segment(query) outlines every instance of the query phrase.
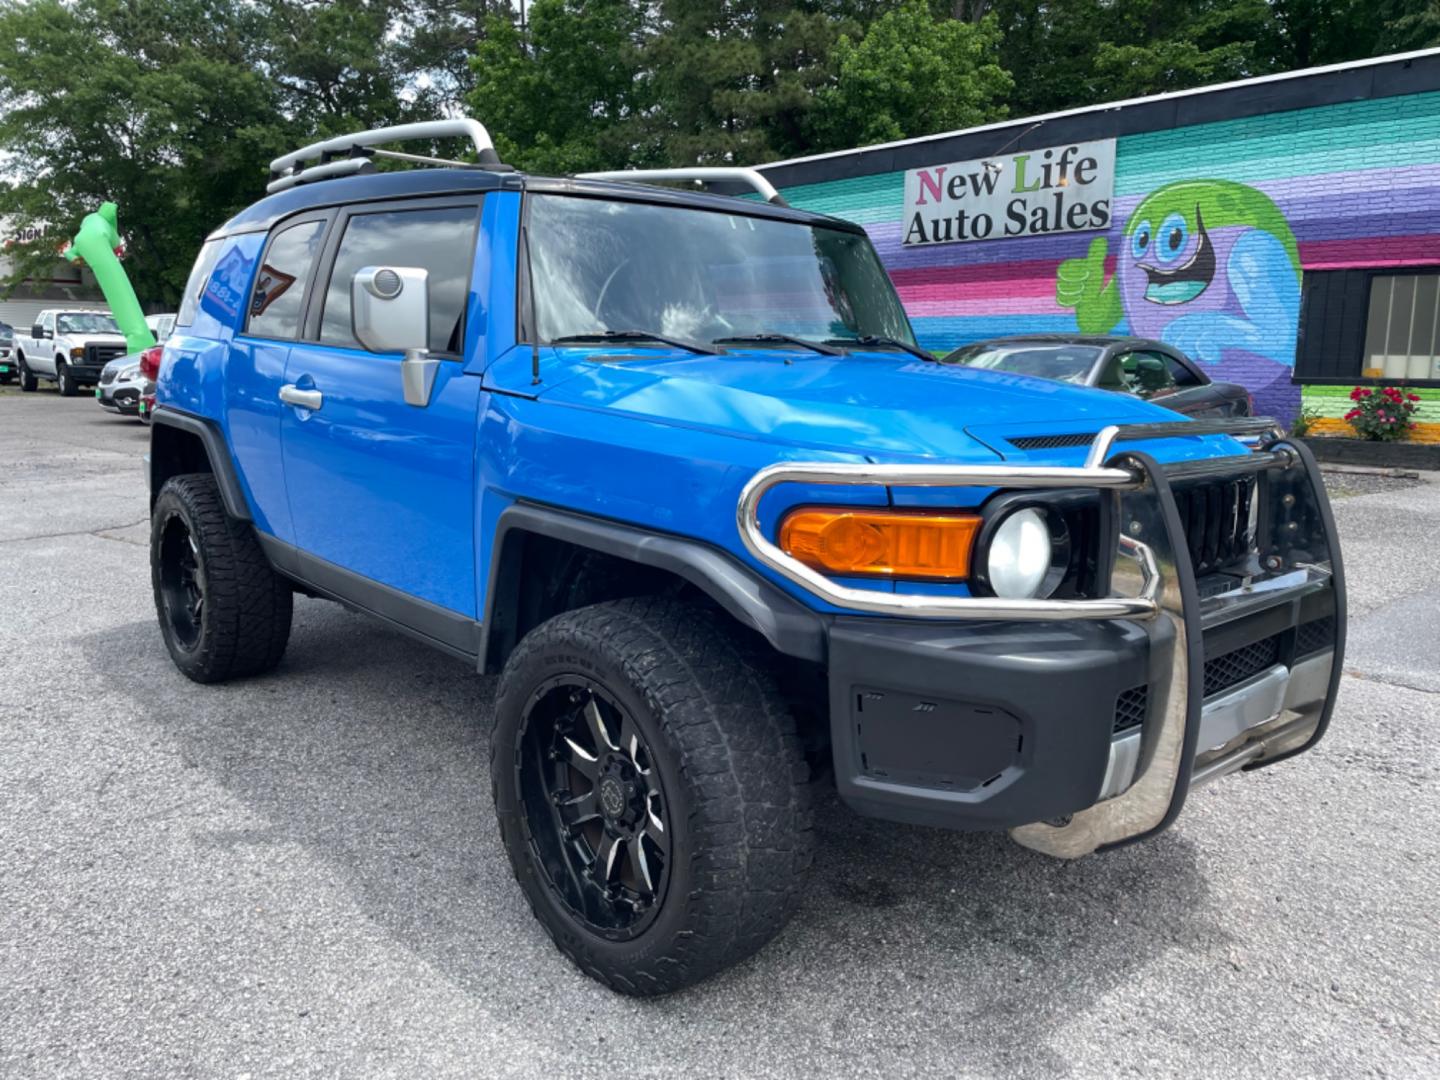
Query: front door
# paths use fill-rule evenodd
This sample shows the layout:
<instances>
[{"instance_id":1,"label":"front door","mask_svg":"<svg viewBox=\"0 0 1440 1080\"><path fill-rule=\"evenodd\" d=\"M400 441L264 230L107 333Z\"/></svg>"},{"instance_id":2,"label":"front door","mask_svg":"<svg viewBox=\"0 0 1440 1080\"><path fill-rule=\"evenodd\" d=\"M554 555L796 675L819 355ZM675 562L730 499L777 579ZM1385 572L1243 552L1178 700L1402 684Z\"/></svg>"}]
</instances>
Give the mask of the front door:
<instances>
[{"instance_id":1,"label":"front door","mask_svg":"<svg viewBox=\"0 0 1440 1080\"><path fill-rule=\"evenodd\" d=\"M415 613L439 627L432 636L445 637L445 627L476 618L474 470L480 379L463 372L464 317L469 297L479 202L477 198L350 208L335 225L324 258L329 272L309 305L304 334L289 350L284 379L315 406L285 405L281 423L286 484L297 545L303 555L323 561L311 570L328 578L317 582L373 610L415 625ZM401 381L401 355L369 353L353 336L350 285L354 273L365 266L416 267L428 270L431 355L442 360L428 407L406 404Z\"/></svg>"}]
</instances>

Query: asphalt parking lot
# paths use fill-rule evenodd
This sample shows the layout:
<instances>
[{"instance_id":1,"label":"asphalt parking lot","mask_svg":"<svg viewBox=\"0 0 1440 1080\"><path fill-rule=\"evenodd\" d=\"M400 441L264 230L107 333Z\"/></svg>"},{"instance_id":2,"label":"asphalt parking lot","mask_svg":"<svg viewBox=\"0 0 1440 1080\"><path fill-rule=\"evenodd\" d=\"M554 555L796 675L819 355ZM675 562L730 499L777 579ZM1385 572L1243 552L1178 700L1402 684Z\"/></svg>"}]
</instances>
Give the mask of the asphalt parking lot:
<instances>
[{"instance_id":1,"label":"asphalt parking lot","mask_svg":"<svg viewBox=\"0 0 1440 1080\"><path fill-rule=\"evenodd\" d=\"M664 1000L628 1001L581 977L551 946L513 885L491 816L486 761L493 681L330 603L300 600L288 657L275 675L217 688L192 685L172 668L155 625L148 576L143 427L80 399L0 390L0 1077L455 1076L688 1077L979 1076L1436 1076L1440 1059L1440 478L1410 486L1346 480L1337 507L1350 579L1352 649L1331 734L1314 752L1281 767L1228 779L1195 794L1176 828L1149 844L1071 863L1052 862L992 835L951 834L863 820L827 801L811 893L800 915L768 950L710 983Z\"/></svg>"}]
</instances>

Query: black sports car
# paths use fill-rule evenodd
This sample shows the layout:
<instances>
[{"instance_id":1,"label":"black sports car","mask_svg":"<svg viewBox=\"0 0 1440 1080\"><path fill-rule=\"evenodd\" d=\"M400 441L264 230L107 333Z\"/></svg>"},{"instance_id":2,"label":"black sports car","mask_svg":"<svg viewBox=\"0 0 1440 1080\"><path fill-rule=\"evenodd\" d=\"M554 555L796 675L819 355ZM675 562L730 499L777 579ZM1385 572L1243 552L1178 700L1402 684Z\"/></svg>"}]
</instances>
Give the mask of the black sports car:
<instances>
[{"instance_id":1,"label":"black sports car","mask_svg":"<svg viewBox=\"0 0 1440 1080\"><path fill-rule=\"evenodd\" d=\"M945 356L942 362L1047 378L1139 396L1191 417L1236 417L1252 415L1254 404L1245 388L1236 384L1212 381L1199 366L1166 343L1150 339L1112 336L1026 335L992 339L965 346Z\"/></svg>"}]
</instances>

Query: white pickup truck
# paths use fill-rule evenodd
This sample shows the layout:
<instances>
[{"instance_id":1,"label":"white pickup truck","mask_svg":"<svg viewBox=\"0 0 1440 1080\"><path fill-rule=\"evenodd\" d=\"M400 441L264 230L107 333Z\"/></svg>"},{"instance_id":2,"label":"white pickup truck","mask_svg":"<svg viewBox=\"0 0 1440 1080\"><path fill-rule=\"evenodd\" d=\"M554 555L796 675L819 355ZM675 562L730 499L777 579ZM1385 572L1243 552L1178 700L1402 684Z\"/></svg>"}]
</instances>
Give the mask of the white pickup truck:
<instances>
[{"instance_id":1,"label":"white pickup truck","mask_svg":"<svg viewBox=\"0 0 1440 1080\"><path fill-rule=\"evenodd\" d=\"M14 335L13 357L18 368L22 391L35 391L41 378L55 382L62 396L74 396L81 386L96 385L106 362L126 352L126 342L109 312L57 308L42 311L27 335L18 331Z\"/></svg>"}]
</instances>

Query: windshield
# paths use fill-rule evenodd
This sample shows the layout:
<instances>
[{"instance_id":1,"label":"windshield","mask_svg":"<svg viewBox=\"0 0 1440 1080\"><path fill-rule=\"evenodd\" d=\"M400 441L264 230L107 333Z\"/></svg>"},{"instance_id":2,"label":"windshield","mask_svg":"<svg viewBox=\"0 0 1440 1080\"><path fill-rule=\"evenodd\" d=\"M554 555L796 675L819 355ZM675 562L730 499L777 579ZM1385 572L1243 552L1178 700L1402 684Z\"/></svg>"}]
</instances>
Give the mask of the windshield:
<instances>
[{"instance_id":1,"label":"windshield","mask_svg":"<svg viewBox=\"0 0 1440 1080\"><path fill-rule=\"evenodd\" d=\"M641 331L696 342L757 334L784 334L813 341L887 336L914 345L913 333L894 290L866 236L832 228L689 208L572 197L534 196L527 225L534 312L540 341L617 331Z\"/></svg>"},{"instance_id":2,"label":"windshield","mask_svg":"<svg viewBox=\"0 0 1440 1080\"><path fill-rule=\"evenodd\" d=\"M59 333L119 333L118 328L112 316L106 313L85 312L62 314L57 317L57 329Z\"/></svg>"},{"instance_id":3,"label":"windshield","mask_svg":"<svg viewBox=\"0 0 1440 1080\"><path fill-rule=\"evenodd\" d=\"M987 369L1040 377L1072 383L1084 383L1101 351L1099 347L1078 345L1019 345L999 346L982 344L963 348L945 358L946 362Z\"/></svg>"}]
</instances>

